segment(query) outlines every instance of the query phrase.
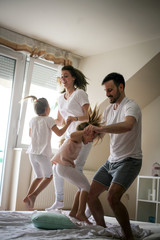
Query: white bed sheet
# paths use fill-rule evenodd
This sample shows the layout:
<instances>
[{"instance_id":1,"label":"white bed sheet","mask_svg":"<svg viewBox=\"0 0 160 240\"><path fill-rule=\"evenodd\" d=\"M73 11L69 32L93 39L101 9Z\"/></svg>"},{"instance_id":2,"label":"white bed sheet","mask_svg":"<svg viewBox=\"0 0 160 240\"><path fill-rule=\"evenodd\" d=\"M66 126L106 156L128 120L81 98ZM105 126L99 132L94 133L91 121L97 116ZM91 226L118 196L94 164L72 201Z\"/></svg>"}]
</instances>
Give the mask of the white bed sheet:
<instances>
[{"instance_id":1,"label":"white bed sheet","mask_svg":"<svg viewBox=\"0 0 160 240\"><path fill-rule=\"evenodd\" d=\"M106 239L110 239L115 240L120 239L121 229L118 224L115 218L109 217L104 217L107 224L107 229L100 226L96 226L96 224L91 216L90 221L94 224L92 225L85 224L81 222L74 222L80 225L78 229L51 230L45 230L39 229L34 226L31 221L31 216L34 212L25 211L27 212L18 211L0 211L0 240L22 239L33 240L51 239L54 240L73 239L71 240L82 239L95 239L99 240ZM131 225L136 239L153 240L160 240L160 224L145 223L139 222L135 222L131 221ZM68 211L63 211L62 214L68 215Z\"/></svg>"}]
</instances>

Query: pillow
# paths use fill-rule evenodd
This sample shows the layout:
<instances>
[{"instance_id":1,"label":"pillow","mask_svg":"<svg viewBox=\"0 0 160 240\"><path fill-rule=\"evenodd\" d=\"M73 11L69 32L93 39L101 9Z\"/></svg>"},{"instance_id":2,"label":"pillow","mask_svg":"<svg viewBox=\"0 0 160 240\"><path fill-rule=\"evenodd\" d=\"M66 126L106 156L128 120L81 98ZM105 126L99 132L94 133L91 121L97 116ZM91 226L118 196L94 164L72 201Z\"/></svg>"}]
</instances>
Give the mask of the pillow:
<instances>
[{"instance_id":1,"label":"pillow","mask_svg":"<svg viewBox=\"0 0 160 240\"><path fill-rule=\"evenodd\" d=\"M53 212L43 212L45 213L39 212L41 213L36 213L31 216L31 220L35 227L43 229L48 229L52 230L59 229L66 229L77 228L77 226L66 216L62 214Z\"/></svg>"}]
</instances>

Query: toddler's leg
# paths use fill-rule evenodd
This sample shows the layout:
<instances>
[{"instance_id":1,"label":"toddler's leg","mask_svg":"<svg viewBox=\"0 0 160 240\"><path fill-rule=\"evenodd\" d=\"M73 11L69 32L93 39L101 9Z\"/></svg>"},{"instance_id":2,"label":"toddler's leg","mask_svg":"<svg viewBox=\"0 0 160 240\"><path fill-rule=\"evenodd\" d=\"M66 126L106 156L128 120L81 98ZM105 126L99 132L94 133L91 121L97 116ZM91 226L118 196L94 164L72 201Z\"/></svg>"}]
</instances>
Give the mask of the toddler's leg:
<instances>
[{"instance_id":1,"label":"toddler's leg","mask_svg":"<svg viewBox=\"0 0 160 240\"><path fill-rule=\"evenodd\" d=\"M92 224L91 223L85 215L85 210L88 196L88 192L85 191L81 191L80 193L79 200L79 205L78 210L76 216L76 217L78 220L87 222L88 224Z\"/></svg>"},{"instance_id":2,"label":"toddler's leg","mask_svg":"<svg viewBox=\"0 0 160 240\"><path fill-rule=\"evenodd\" d=\"M77 217L76 216L78 209L79 205L79 201L80 191L78 191L75 195L73 205L71 210L69 216L73 217Z\"/></svg>"}]
</instances>

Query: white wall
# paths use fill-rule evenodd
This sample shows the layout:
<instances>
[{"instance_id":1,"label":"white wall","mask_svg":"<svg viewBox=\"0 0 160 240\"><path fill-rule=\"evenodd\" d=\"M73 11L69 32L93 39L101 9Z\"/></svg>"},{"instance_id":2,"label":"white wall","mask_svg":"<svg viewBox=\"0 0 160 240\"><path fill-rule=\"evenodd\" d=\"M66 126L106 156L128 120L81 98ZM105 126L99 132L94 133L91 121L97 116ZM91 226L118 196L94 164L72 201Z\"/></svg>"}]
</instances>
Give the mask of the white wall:
<instances>
[{"instance_id":1,"label":"white wall","mask_svg":"<svg viewBox=\"0 0 160 240\"><path fill-rule=\"evenodd\" d=\"M154 163L156 162L160 163L160 115L160 96L153 101L153 102L143 109L142 116L143 116L142 121L142 139L143 159L143 165L140 174L143 175L151 175L153 162Z\"/></svg>"}]
</instances>

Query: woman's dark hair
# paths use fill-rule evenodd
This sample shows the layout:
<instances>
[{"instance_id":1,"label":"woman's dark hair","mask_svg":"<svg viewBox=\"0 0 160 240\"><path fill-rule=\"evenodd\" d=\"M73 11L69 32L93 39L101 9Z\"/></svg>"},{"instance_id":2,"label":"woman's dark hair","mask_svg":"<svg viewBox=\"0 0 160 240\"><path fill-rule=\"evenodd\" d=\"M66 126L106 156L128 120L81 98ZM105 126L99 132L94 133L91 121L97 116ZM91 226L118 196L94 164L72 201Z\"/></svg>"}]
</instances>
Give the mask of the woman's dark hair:
<instances>
[{"instance_id":1,"label":"woman's dark hair","mask_svg":"<svg viewBox=\"0 0 160 240\"><path fill-rule=\"evenodd\" d=\"M67 65L61 68L63 69L60 70L64 71L65 70L69 71L72 76L73 77L75 78L74 85L76 88L83 89L85 91L86 91L86 87L88 83L84 74L79 70L70 65Z\"/></svg>"},{"instance_id":2,"label":"woman's dark hair","mask_svg":"<svg viewBox=\"0 0 160 240\"><path fill-rule=\"evenodd\" d=\"M115 72L113 72L109 74L103 79L102 84L103 85L107 82L111 80L113 80L114 83L118 88L120 84L123 84L123 89L125 89L125 81L123 75L120 74Z\"/></svg>"},{"instance_id":3,"label":"woman's dark hair","mask_svg":"<svg viewBox=\"0 0 160 240\"><path fill-rule=\"evenodd\" d=\"M24 98L25 100L29 98L31 98L33 101L34 106L34 110L37 115L41 115L45 113L46 108L49 106L48 102L45 98L41 98L37 99L37 97L33 96L28 96Z\"/></svg>"}]
</instances>

